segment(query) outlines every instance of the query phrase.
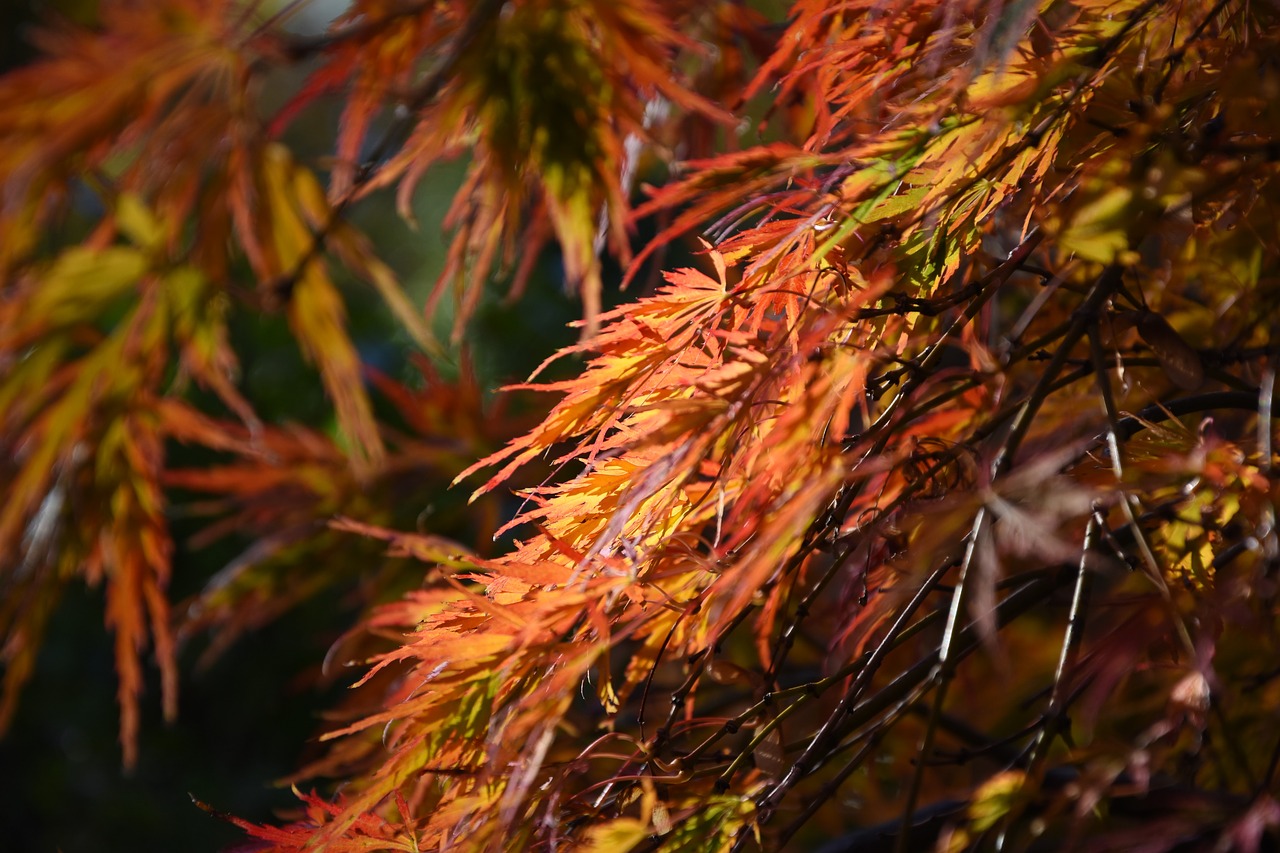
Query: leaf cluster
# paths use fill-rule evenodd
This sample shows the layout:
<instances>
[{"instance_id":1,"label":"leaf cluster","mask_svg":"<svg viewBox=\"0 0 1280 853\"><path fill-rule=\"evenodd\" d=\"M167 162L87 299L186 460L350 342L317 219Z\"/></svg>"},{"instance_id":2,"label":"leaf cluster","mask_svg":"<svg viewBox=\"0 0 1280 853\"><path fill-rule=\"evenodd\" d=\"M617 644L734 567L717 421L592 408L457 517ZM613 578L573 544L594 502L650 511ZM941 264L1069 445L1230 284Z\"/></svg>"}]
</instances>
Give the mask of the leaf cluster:
<instances>
[{"instance_id":1,"label":"leaf cluster","mask_svg":"<svg viewBox=\"0 0 1280 853\"><path fill-rule=\"evenodd\" d=\"M384 641L309 777L342 780L334 796L303 795L304 812L275 826L238 821L269 850L559 849L732 851L836 840L832 849L1260 849L1280 838L1275 504L1273 399L1280 194L1280 31L1274 8L1229 0L1091 0L997 3L980 0L797 0L777 25L728 1L688 16L657 0L387 4L361 1L321 39L223 35L235 50L200 49L175 88L214 78L242 83L192 100L237 117L259 57L322 58L296 105L340 85L347 99L329 191L282 146L246 129L189 184L225 193L224 217L109 159L99 134L124 122L135 153L163 141L169 114L130 102L96 125L70 123L65 161L111 170L111 209L90 240L43 262L21 243L3 328L31 328L5 356L17 499L0 516L0 546L32 543L64 499L107 508L70 566L136 593L111 599L127 711L140 636L168 652L162 484L232 495L235 523L278 530L328 512L421 562L420 583L364 619L365 632ZM331 254L399 306L389 272L339 214L358 195L396 180L405 199L427 168L465 149L473 159L454 205L448 276L467 283L554 235L585 306L584 339L559 355L585 360L577 375L515 386L553 396L545 418L487 454L387 438L375 423L328 271ZM241 413L228 367L216 320L201 320L227 293L211 242L237 245L263 294L283 301L302 349L316 359L348 444L253 423L213 426L174 394L173 363ZM362 485L404 464L474 483L473 502L519 486L509 548L485 557L350 508ZM662 140L656 116L670 108L711 120L750 115L757 139L698 151L631 210L632 139ZM627 259L626 227L653 215L660 230L628 267L632 279L669 244L702 237L699 259L617 309L599 311L600 248ZM66 177L25 159L3 171L15 222L48 223L47 189ZM200 443L250 460L224 469L162 472L160 437ZM0 140L44 133L15 123L32 101L0 90ZM300 487L313 469L341 484L282 510L273 496ZM281 597L229 604L228 625L249 627ZM374 157L361 162L378 111L400 104ZM5 578L65 578L52 560L33 573L27 556ZM466 436L476 423L416 424L423 436ZM679 59L711 69L675 84L668 72ZM153 50L182 43L152 20ZM262 472L265 457L291 459L287 474ZM547 461L545 480L512 480ZM44 96L60 105L83 81ZM211 55L240 70L211 75ZM304 531L298 549L329 547ZM10 638L30 629L7 615Z\"/></svg>"}]
</instances>

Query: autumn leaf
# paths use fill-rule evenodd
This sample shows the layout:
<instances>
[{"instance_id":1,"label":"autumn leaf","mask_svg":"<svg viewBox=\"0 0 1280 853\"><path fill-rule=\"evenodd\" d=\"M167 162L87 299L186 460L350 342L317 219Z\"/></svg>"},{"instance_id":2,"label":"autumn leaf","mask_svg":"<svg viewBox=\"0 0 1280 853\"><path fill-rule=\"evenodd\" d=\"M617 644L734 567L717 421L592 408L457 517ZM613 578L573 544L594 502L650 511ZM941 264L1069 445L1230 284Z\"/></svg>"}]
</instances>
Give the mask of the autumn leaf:
<instances>
[{"instance_id":1,"label":"autumn leaf","mask_svg":"<svg viewBox=\"0 0 1280 853\"><path fill-rule=\"evenodd\" d=\"M265 850L624 849L727 851L876 846L957 850L1004 847L1263 846L1273 838L1277 673L1274 393L1280 78L1275 10L1228 0L1081 0L1065 3L916 0L680 5L664 0L499 0L352 4L323 31L301 36L254 4L105 1L98 26L42 29L42 58L0 80L0 473L0 628L7 721L68 583L102 584L116 670L125 761L135 760L147 655L155 653L166 715L176 713L178 644L210 637L200 663L295 608L337 598L357 624L334 628L307 684L356 673L295 776L319 786L278 821L227 817ZM467 328L493 278L510 278L513 297L546 271L582 298L581 339L536 366L502 406L466 365L489 347L532 348ZM451 194L439 281L425 310L410 299L383 234L358 230L354 214L391 188L406 219L427 184ZM289 422L291 394L239 374L264 362L251 326L277 313L335 414L334 424ZM415 372L397 344L366 365L352 333L373 292L418 349ZM606 311L610 254L637 291ZM455 299L453 343L431 337L442 298ZM170 526L190 529L191 566L173 564ZM449 160L461 162L459 186L441 184ZM167 599L178 569L189 599Z\"/></svg>"}]
</instances>

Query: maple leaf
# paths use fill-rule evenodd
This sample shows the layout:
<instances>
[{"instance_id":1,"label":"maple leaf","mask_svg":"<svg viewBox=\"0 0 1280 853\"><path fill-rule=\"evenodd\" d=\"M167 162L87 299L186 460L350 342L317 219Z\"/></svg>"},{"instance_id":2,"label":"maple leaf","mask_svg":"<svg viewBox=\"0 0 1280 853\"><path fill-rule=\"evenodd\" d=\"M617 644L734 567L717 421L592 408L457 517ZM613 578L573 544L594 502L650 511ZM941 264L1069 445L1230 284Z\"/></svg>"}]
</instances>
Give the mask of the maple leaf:
<instances>
[{"instance_id":1,"label":"maple leaf","mask_svg":"<svg viewBox=\"0 0 1280 853\"><path fill-rule=\"evenodd\" d=\"M507 638L501 674L525 673L494 692L487 735L529 734L524 751L490 746L499 816L543 813L544 826L599 821L583 838L628 838L649 825L629 811L647 773L660 773L668 792L663 846L679 850L709 800L690 768L745 724L760 727L743 748L715 768L717 790L737 793L736 839L761 831L781 801L800 786L829 798L848 773L827 767L831 755L859 743L849 773L929 690L941 710L955 664L981 645L994 649L1009 622L1061 580L1045 563L1091 565L1089 538L1108 501L1129 501L1115 478L1098 490L1075 487L1082 444L1049 454L1046 447L1120 424L1115 399L1100 410L1068 364L1108 365L1078 347L1110 298L1136 301L1118 264L1135 264L1133 248L1166 217L1161 205L1128 205L1138 195L1129 136L1102 134L1090 120L1134 86L1121 61L1161 27L1149 2L1083 6L1051 24L1027 7L984 19L982 4L798 4L777 51L761 66L753 92L770 82L821 101L801 143L776 142L696 163L636 213L674 216L649 250L707 223L728 238L706 253L716 277L690 269L666 274L667 287L602 316L599 334L569 351L590 356L579 378L520 386L562 395L542 424L461 474L497 468L475 495L486 494L542 453L573 474L525 492L528 503L511 525L536 532L468 578L484 586L424 622L412 641L383 661L415 661L404 682L492 670L483 660ZM547 693L603 647L630 659L620 691L600 672L599 698L607 716L630 701L642 719L650 689L670 694L672 710L600 784L593 804L561 793L569 783L544 763L584 716ZM376 725L445 727L433 698L396 699L342 736ZM1075 286L1068 321L1024 290L1033 266ZM1187 379L1194 347L1154 333L1150 344L1172 379ZM380 770L360 809L385 803L415 759L407 751ZM981 832L1019 820L992 787L970 809ZM812 734L802 750L775 749L782 717L809 719ZM1171 594L1157 568L1133 623L1148 625ZM909 621L933 594L948 602L918 618L946 624L942 639L915 640ZM1006 310L1022 313L1000 355L978 334ZM795 651L819 612L833 640L828 656ZM916 648L916 664L890 681L877 680L877 668L904 646ZM445 631L492 631L469 660ZM479 803L437 814L438 825L470 829ZM789 683L781 673L804 660L831 676ZM858 608L829 590L836 580L863 585ZM760 696L791 692L797 697L774 717ZM918 760L904 820L910 820L924 771ZM1051 710L1070 693L1069 676L1059 670ZM1175 613L1159 635L1166 641L1189 629ZM926 753L944 717L935 711L926 723ZM1136 643L1117 676L1151 649ZM1046 44L1009 34L1033 25ZM699 709L733 707L727 724ZM1055 350L1043 370L1029 357L1044 348ZM746 622L759 633L749 643L734 636ZM838 698L806 698L838 684ZM1069 628L1064 660L1079 652ZM1049 753L1032 747L1037 768Z\"/></svg>"},{"instance_id":2,"label":"maple leaf","mask_svg":"<svg viewBox=\"0 0 1280 853\"><path fill-rule=\"evenodd\" d=\"M199 547L221 538L245 537L246 549L211 578L201 592L182 604L180 630L185 638L211 629L215 636L200 661L206 665L240 636L264 625L328 587L360 580L359 599L367 605L406 583L406 558L463 568L478 559L472 551L493 531L496 505L465 519L434 495L479 447L499 443L520 419L504 419L504 407L486 405L468 375L448 383L425 360L418 363L426 383L416 391L385 376L375 375L374 386L396 407L408 429L392 434L387 462L373 478L365 477L333 438L300 425L248 427L210 418L176 400L165 400L161 409L169 438L233 455L230 461L193 468L171 468L163 473L163 483L209 499L191 503L192 512L209 518L191 543ZM387 524L407 525L416 522L439 532L409 535L388 529ZM431 499L437 504L428 522L420 507ZM471 546L454 540L446 534L465 535Z\"/></svg>"},{"instance_id":3,"label":"maple leaf","mask_svg":"<svg viewBox=\"0 0 1280 853\"><path fill-rule=\"evenodd\" d=\"M156 646L167 714L176 708L167 509L178 491L209 519L194 543L241 535L244 551L178 613L182 633L213 629L213 651L328 585L357 585L366 612L329 655L367 666L301 774L339 780L334 796L301 795L303 815L275 826L232 819L269 850L628 847L715 851L814 845L834 827L890 821L900 846L1133 844L1123 814L1134 798L1176 793L1146 842L1202 836L1259 846L1273 829L1275 650L1274 322L1277 245L1277 30L1271 10L1228 0L1032 2L797 0L775 24L730 1L687 10L662 0L488 0L406 4L358 0L321 35L293 38L234 4L109 2L99 30L63 28L42 36L48 57L0 82L0 270L0 470L10 487L0 518L6 716L64 583L77 575L106 586L127 761L133 761L144 646ZM551 395L535 422L503 421L471 380L412 388L362 366L337 287L337 265L371 286L424 353L445 355L372 242L346 220L354 203L395 185L401 210L438 163L467 159L447 220L454 233L434 300L456 291L459 337L490 273L512 267L518 293L548 242L558 243L566 284L583 295L582 337L511 389ZM262 422L239 389L226 318L230 308L281 311L336 410L337 430ZM303 161L277 133L324 97L341 101L332 160ZM658 286L603 312L604 249ZM264 117L255 96L267 73L305 59L309 77L280 111ZM683 163L632 209L643 152ZM211 459L171 470L165 442L197 444ZM480 474L471 518L444 486ZM678 240L697 236L694 256L655 276ZM654 237L631 259L630 230L652 219ZM76 211L71 194L91 193L102 210ZM67 210L87 234L57 228Z\"/></svg>"},{"instance_id":4,"label":"maple leaf","mask_svg":"<svg viewBox=\"0 0 1280 853\"><path fill-rule=\"evenodd\" d=\"M465 282L486 277L500 257L512 264L517 244L524 254L512 290L520 293L542 245L553 233L561 246L567 285L583 294L587 336L594 332L601 307L600 250L605 243L624 262L630 255L624 226L628 215L627 140L648 138L645 101L658 98L724 121L729 115L675 80L669 70L670 56L693 45L675 26L675 13L666 4L645 0L616 3L564 3L557 0L526 0L512 4L491 3L474 12L461 3L438 14L425 26L407 27L391 51L377 52L380 81L351 102L358 113L341 138L343 150L354 151L363 134L372 101L392 80L404 78L418 58L415 47L432 45L445 53L440 67L413 88L414 127L402 149L366 183L364 191L399 180L400 210L408 216L410 193L432 165L470 146L472 161L445 223L456 231L437 290L437 300L452 284L461 305L455 337L475 306L479 291ZM349 168L338 172L336 192L350 185ZM334 60L358 73L347 57ZM445 73L457 78L444 86Z\"/></svg>"}]
</instances>

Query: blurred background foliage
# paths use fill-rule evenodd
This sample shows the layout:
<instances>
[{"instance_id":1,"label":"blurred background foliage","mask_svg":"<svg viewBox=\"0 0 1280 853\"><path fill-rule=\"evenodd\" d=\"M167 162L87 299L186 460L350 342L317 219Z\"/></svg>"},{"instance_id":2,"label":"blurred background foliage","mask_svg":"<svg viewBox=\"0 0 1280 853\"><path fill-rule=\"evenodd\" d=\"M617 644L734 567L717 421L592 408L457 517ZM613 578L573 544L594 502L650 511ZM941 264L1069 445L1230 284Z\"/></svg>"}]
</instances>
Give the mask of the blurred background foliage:
<instances>
[{"instance_id":1,"label":"blurred background foliage","mask_svg":"<svg viewBox=\"0 0 1280 853\"><path fill-rule=\"evenodd\" d=\"M323 590L244 636L191 637L180 652L181 706L177 723L165 725L158 706L159 672L148 666L137 767L122 771L112 643L103 622L104 590L70 583L45 635L33 680L27 684L9 734L0 743L0 849L8 851L216 851L243 840L242 832L193 806L190 796L250 820L269 821L274 811L297 805L284 780L308 759L297 747L318 735L323 710L337 706L348 681L343 672L320 675L321 661L352 624L361 601L359 590L338 586ZM486 398L506 383L521 380L550 354L578 338L570 323L582 316L579 302L564 292L562 264L555 244L544 250L523 298L511 301L505 280L491 281L463 340L431 366L446 380L456 380L468 369ZM230 318L231 342L242 363L241 391L268 425L295 423L332 435L333 411L311 366L304 362L283 315L253 312L237 305ZM415 196L416 228L397 215L392 190L375 194L355 207L350 215L419 306L424 303L443 267L447 238L440 224L465 171L465 163L434 169ZM170 598L180 604L237 561L255 536L234 533L215 540L191 538L205 524L198 494L179 495L171 511L176 550ZM424 386L409 337L368 289L340 281L349 311L349 332L366 364L414 389ZM92 26L97 15L97 0L22 0L0 4L0 73L35 58L29 38L34 25L63 18ZM409 484L387 524L410 530L423 513L432 514L432 530L475 545L480 531L465 510L465 488L445 492L446 478ZM339 111L335 104L319 103L290 125L283 140L301 161L323 170L325 154L332 151ZM346 5L338 0L310 3L290 26L318 33ZM510 424L492 424L497 435L516 431L543 402L524 398L503 409ZM166 450L175 469L210 463L210 451L174 444ZM279 103L308 69L302 66L273 81L280 93L264 92L264 104ZM448 342L455 316L447 298L432 322L440 340ZM618 269L605 266L605 309L620 301ZM370 542L369 557L414 573L413 563L383 557L381 544ZM285 549L280 560L306 557Z\"/></svg>"}]
</instances>

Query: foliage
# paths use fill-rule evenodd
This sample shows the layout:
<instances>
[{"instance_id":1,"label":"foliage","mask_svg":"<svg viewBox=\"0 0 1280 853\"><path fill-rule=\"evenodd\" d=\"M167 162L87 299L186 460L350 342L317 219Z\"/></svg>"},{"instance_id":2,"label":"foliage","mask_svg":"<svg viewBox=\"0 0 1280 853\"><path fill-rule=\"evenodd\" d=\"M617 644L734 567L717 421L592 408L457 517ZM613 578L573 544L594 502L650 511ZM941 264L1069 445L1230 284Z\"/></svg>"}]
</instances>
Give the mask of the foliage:
<instances>
[{"instance_id":1,"label":"foliage","mask_svg":"<svg viewBox=\"0 0 1280 853\"><path fill-rule=\"evenodd\" d=\"M0 80L1 327L0 433L9 499L0 513L7 714L59 590L75 576L105 584L119 672L125 762L132 761L143 645L153 642L172 714L177 692L166 507L175 488L223 497L207 535L247 527L260 544L175 621L182 629L250 630L322 585L364 573L370 539L422 562L410 589L390 583L342 653L369 663L323 753L299 778L343 783L273 826L232 818L270 850L583 849L742 850L842 836L831 849L1257 848L1280 837L1275 720L1280 700L1272 401L1280 239L1280 14L1273 4L1199 1L796 0L781 23L731 0L688 11L664 0L359 1L321 37L299 38L229 2L105 3L99 28L45 32L45 58ZM581 369L514 387L554 395L544 419L526 429L496 430L477 390L433 377L426 393L378 378L405 429L391 429L372 403L332 273L336 262L373 287L428 354L443 351L346 210L379 187L397 184L403 208L430 166L465 153L470 165L450 215L454 238L440 292L456 291L463 323L499 260L521 283L552 236L584 305ZM336 434L262 422L239 390L225 320L232 309L283 311L336 410ZM520 488L508 548L488 557L431 531L401 532L418 509L402 481L467 481L495 527L501 490ZM703 237L698 264L662 273L665 284L602 312L600 252L607 246L637 280L668 245ZM274 134L335 91L343 111L327 185ZM314 58L298 95L267 121L257 100L266 70ZM643 148L684 161L632 211L629 199ZM165 443L189 442L235 459L174 471ZM57 223L93 195L98 215L78 241ZM652 215L659 234L630 261L626 228Z\"/></svg>"}]
</instances>

